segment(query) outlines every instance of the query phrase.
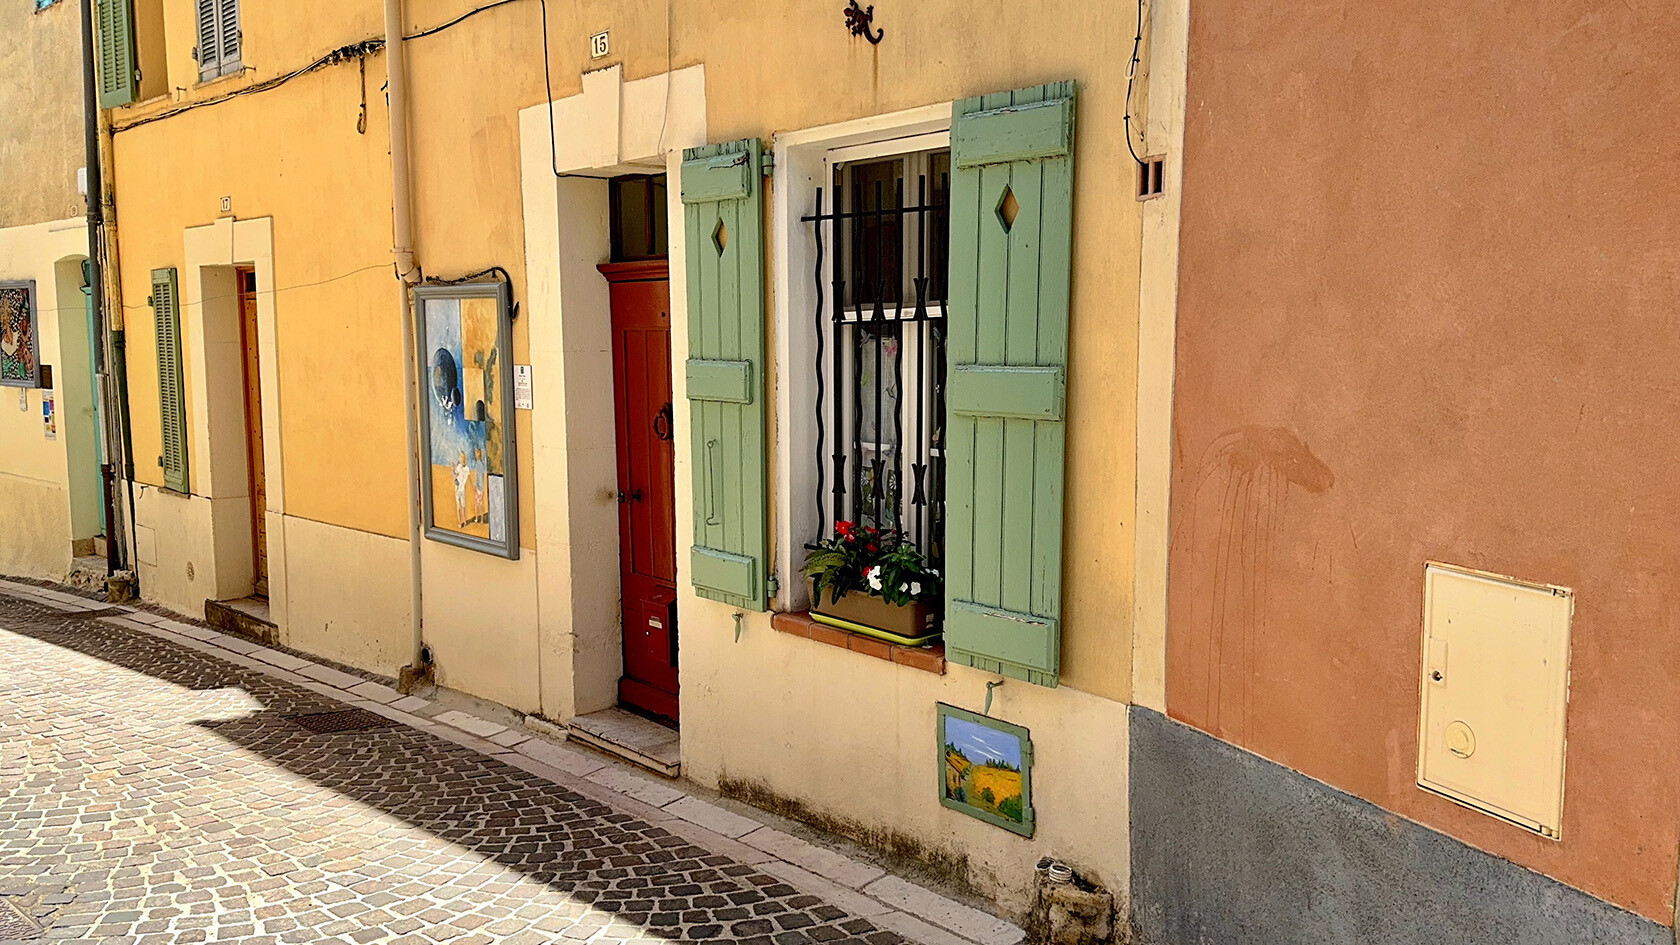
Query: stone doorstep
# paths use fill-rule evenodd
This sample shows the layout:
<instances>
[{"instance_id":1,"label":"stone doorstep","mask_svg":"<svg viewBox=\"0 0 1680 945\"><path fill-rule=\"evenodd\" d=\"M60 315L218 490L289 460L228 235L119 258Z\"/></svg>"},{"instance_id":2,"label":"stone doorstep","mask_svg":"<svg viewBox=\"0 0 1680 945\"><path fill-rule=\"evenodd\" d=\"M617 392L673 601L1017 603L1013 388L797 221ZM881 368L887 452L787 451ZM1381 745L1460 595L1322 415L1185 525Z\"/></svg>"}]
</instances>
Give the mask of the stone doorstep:
<instances>
[{"instance_id":1,"label":"stone doorstep","mask_svg":"<svg viewBox=\"0 0 1680 945\"><path fill-rule=\"evenodd\" d=\"M1018 945L1026 935L1020 927L836 852L807 842L585 752L538 737L501 739L508 745L485 739L509 734L505 726L456 710L427 718L409 713L432 706L431 701L413 695L385 703L387 688L300 658L275 660L286 655L212 632L121 606L127 616L102 618L105 622L157 636L276 677L470 747L661 826L715 853L729 856L923 945ZM668 777L676 777L681 768L623 743L634 742L656 751L662 747L651 728L663 727L619 710L603 724L582 716L564 728L529 718L528 729L581 742ZM87 601L0 578L0 590L69 612ZM183 630L199 631L183 639Z\"/></svg>"},{"instance_id":2,"label":"stone doorstep","mask_svg":"<svg viewBox=\"0 0 1680 945\"><path fill-rule=\"evenodd\" d=\"M223 601L206 600L204 606L204 619L206 623L226 633L247 639L262 645L276 645L281 641L277 625L271 621L267 602L254 597Z\"/></svg>"},{"instance_id":3,"label":"stone doorstep","mask_svg":"<svg viewBox=\"0 0 1680 945\"><path fill-rule=\"evenodd\" d=\"M681 774L680 739L676 732L665 726L617 708L608 709L573 718L566 726L566 738L630 762L649 771L674 779Z\"/></svg>"}]
</instances>

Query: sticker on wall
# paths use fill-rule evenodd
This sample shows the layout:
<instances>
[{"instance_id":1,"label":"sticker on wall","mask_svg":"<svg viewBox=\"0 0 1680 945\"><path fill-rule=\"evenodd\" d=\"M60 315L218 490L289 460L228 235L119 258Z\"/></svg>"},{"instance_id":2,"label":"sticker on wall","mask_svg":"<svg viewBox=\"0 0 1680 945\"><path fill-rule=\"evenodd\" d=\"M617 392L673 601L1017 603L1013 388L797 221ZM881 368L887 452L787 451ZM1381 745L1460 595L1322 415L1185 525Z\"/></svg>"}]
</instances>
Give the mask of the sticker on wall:
<instances>
[{"instance_id":1,"label":"sticker on wall","mask_svg":"<svg viewBox=\"0 0 1680 945\"><path fill-rule=\"evenodd\" d=\"M511 397L510 293L505 283L423 288L416 289L419 371L423 379L421 405L423 500L427 538L513 559L518 557L515 444Z\"/></svg>"},{"instance_id":2,"label":"sticker on wall","mask_svg":"<svg viewBox=\"0 0 1680 945\"><path fill-rule=\"evenodd\" d=\"M42 408L44 435L46 440L57 440L57 432L54 393L50 390L44 390L42 396Z\"/></svg>"},{"instance_id":3,"label":"sticker on wall","mask_svg":"<svg viewBox=\"0 0 1680 945\"><path fill-rule=\"evenodd\" d=\"M529 410L533 409L533 381L531 365L514 365L514 405L516 409Z\"/></svg>"},{"instance_id":4,"label":"sticker on wall","mask_svg":"<svg viewBox=\"0 0 1680 945\"><path fill-rule=\"evenodd\" d=\"M940 804L1031 838L1035 829L1031 795L1032 746L1028 729L941 703L937 705L937 733Z\"/></svg>"},{"instance_id":5,"label":"sticker on wall","mask_svg":"<svg viewBox=\"0 0 1680 945\"><path fill-rule=\"evenodd\" d=\"M40 387L39 339L37 333L35 302L35 283L31 281L0 281L0 386Z\"/></svg>"}]
</instances>

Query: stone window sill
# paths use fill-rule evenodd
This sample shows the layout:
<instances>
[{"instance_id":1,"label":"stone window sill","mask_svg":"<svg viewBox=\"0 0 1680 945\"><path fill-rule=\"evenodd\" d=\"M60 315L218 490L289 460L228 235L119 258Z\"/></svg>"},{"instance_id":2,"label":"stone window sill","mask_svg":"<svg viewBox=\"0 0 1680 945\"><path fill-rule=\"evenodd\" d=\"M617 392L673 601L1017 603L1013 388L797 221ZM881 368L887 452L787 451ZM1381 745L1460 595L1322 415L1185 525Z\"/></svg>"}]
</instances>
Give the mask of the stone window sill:
<instances>
[{"instance_id":1,"label":"stone window sill","mask_svg":"<svg viewBox=\"0 0 1680 945\"><path fill-rule=\"evenodd\" d=\"M817 622L804 612L794 613L773 613L771 620L772 627L778 631L922 671L944 675L946 664L943 642L927 647L903 647L863 635L834 628Z\"/></svg>"}]
</instances>

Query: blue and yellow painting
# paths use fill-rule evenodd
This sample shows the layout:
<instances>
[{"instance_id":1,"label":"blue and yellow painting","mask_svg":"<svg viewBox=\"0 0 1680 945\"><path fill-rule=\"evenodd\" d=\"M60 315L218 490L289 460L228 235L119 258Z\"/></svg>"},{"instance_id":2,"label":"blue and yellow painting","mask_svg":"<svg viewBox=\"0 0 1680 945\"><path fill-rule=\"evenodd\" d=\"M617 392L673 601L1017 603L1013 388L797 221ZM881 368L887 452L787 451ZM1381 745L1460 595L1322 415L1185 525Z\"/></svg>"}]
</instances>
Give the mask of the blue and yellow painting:
<instances>
[{"instance_id":1,"label":"blue and yellow painting","mask_svg":"<svg viewBox=\"0 0 1680 945\"><path fill-rule=\"evenodd\" d=\"M1024 745L1020 735L955 715L947 714L943 717L943 776L945 799L1017 824L1025 824Z\"/></svg>"},{"instance_id":2,"label":"blue and yellow painting","mask_svg":"<svg viewBox=\"0 0 1680 945\"><path fill-rule=\"evenodd\" d=\"M429 346L427 378L431 469L433 526L493 541L505 541L507 506L504 450L502 368L499 348L499 304L496 298L428 299L425 304L425 337Z\"/></svg>"}]
</instances>

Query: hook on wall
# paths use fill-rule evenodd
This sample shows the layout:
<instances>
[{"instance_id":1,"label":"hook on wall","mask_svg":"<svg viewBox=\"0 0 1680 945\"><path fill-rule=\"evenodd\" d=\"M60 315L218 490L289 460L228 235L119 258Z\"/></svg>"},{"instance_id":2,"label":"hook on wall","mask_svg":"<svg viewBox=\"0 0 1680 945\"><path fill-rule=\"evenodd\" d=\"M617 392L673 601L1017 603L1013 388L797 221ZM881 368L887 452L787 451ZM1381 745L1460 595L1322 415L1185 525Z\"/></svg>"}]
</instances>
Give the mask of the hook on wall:
<instances>
[{"instance_id":1,"label":"hook on wall","mask_svg":"<svg viewBox=\"0 0 1680 945\"><path fill-rule=\"evenodd\" d=\"M1000 679L993 682L986 683L986 692L984 709L982 714L989 717L991 711L995 689L1001 687L1006 680Z\"/></svg>"}]
</instances>

